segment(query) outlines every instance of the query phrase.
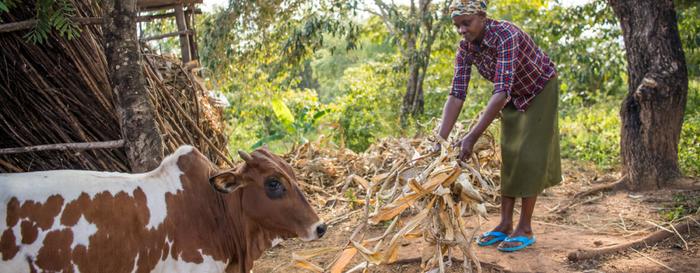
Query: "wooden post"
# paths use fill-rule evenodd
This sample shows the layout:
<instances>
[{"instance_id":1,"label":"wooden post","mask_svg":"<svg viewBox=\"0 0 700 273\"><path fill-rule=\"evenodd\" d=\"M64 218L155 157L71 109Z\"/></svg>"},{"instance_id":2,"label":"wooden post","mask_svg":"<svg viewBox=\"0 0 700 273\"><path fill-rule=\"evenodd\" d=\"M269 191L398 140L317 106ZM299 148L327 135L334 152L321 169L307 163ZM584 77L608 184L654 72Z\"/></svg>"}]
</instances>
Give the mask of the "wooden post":
<instances>
[{"instance_id":1,"label":"wooden post","mask_svg":"<svg viewBox=\"0 0 700 273\"><path fill-rule=\"evenodd\" d=\"M103 149L108 149L121 148L125 145L123 140L115 140L113 141L93 142L73 143L69 143L49 144L32 146L24 147L10 148L6 148L0 149L0 154L12 154L33 152L42 151L53 151L58 150L62 151L71 150L80 150Z\"/></svg>"},{"instance_id":2,"label":"wooden post","mask_svg":"<svg viewBox=\"0 0 700 273\"><path fill-rule=\"evenodd\" d=\"M10 32L29 29L35 27L39 20L33 19L29 20L0 24L0 33L6 32ZM79 25L83 25L100 24L103 22L103 18L97 17L76 17L71 19L75 24Z\"/></svg>"},{"instance_id":3,"label":"wooden post","mask_svg":"<svg viewBox=\"0 0 700 273\"><path fill-rule=\"evenodd\" d=\"M187 34L180 34L180 43L182 59L182 62L185 63L189 62L191 60L189 39ZM184 10L182 5L178 5L175 9L177 27L179 32L187 31L187 26L185 21L185 17Z\"/></svg>"},{"instance_id":4,"label":"wooden post","mask_svg":"<svg viewBox=\"0 0 700 273\"><path fill-rule=\"evenodd\" d=\"M198 56L196 38L196 32L194 26L196 13L194 8L194 4L190 4L186 12L185 16L187 29L191 31L191 32L188 36L190 48L190 55L192 60L198 60Z\"/></svg>"},{"instance_id":5,"label":"wooden post","mask_svg":"<svg viewBox=\"0 0 700 273\"><path fill-rule=\"evenodd\" d=\"M133 172L144 172L156 168L160 163L163 157L163 141L154 117L154 109L148 93L145 87L145 80L141 63L139 47L136 32L136 0L106 0L105 5L105 21L103 25L105 54L107 58L110 82L116 99L115 105L119 119L129 165Z\"/></svg>"},{"instance_id":6,"label":"wooden post","mask_svg":"<svg viewBox=\"0 0 700 273\"><path fill-rule=\"evenodd\" d=\"M140 39L141 41L145 41L156 40L170 37L179 36L184 34L185 35L190 35L190 32L192 31L177 31L179 32L174 32L157 35L148 37L145 37Z\"/></svg>"}]
</instances>

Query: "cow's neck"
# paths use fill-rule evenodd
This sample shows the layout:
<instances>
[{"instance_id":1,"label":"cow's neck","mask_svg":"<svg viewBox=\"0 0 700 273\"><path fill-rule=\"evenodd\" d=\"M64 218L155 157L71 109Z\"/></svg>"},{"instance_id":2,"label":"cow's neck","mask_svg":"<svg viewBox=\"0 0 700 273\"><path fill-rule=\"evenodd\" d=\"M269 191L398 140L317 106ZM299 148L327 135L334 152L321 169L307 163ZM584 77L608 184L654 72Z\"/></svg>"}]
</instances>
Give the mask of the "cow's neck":
<instances>
[{"instance_id":1,"label":"cow's neck","mask_svg":"<svg viewBox=\"0 0 700 273\"><path fill-rule=\"evenodd\" d=\"M229 207L232 211L228 212L232 216L233 226L238 228L230 229L236 234L230 234L231 238L231 242L235 242L238 248L232 252L232 259L227 272L250 272L253 266L253 262L263 254L265 250L269 249L272 245L273 240L281 238L275 232L267 230L259 225L253 220L244 215L240 200L241 200L240 193L234 193L234 205Z\"/></svg>"},{"instance_id":2,"label":"cow's neck","mask_svg":"<svg viewBox=\"0 0 700 273\"><path fill-rule=\"evenodd\" d=\"M173 220L167 230L174 234L170 238L177 240L189 240L189 246L194 249L200 249L218 261L226 262L230 264L229 268L243 260L240 250L246 248L246 238L240 236L238 231L242 225L240 201L240 195L235 192L230 194L222 194L213 189L211 184L207 182L214 170L209 168L209 163L203 156L181 157L182 164L181 168L183 181L183 193L172 197L173 209L172 214ZM227 272L242 272L239 270L233 270L227 269ZM199 236L192 236L193 232L199 233Z\"/></svg>"},{"instance_id":3,"label":"cow's neck","mask_svg":"<svg viewBox=\"0 0 700 273\"><path fill-rule=\"evenodd\" d=\"M245 237L249 239L246 242L246 262L252 266L252 262L258 258L263 254L265 250L269 249L272 245L272 241L280 236L272 233L249 220L246 231Z\"/></svg>"}]
</instances>

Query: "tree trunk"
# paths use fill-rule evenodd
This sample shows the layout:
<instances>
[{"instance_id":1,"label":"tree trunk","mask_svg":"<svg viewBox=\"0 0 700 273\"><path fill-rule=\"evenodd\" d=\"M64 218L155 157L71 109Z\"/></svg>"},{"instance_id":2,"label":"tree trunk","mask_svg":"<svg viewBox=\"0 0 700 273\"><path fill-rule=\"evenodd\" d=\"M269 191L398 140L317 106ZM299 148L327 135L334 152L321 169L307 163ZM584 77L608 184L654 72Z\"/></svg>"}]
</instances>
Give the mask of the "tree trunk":
<instances>
[{"instance_id":1,"label":"tree trunk","mask_svg":"<svg viewBox=\"0 0 700 273\"><path fill-rule=\"evenodd\" d=\"M406 91L404 95L403 100L401 111L401 123L403 128L408 124L408 120L409 114L413 113L413 108L417 84L419 69L419 65L416 61L416 46L415 35L412 33L408 35L407 42L406 44L407 48L405 52L407 52L406 58L408 59L409 69L408 71L409 73L407 81Z\"/></svg>"},{"instance_id":2,"label":"tree trunk","mask_svg":"<svg viewBox=\"0 0 700 273\"><path fill-rule=\"evenodd\" d=\"M687 98L688 80L687 69L679 35L674 6L672 0L609 0L611 5L620 22L624 38L629 78L628 93L622 104L620 114L622 123L620 140L623 172L627 177L627 186L632 190L646 190L664 187L681 175L678 163L678 149L685 105Z\"/></svg>"},{"instance_id":3,"label":"tree trunk","mask_svg":"<svg viewBox=\"0 0 700 273\"><path fill-rule=\"evenodd\" d=\"M426 68L424 64L419 64L418 69L418 76L416 80L416 88L413 101L412 112L412 116L416 117L420 114L422 114L424 110L424 100L423 87L424 77L426 72Z\"/></svg>"},{"instance_id":4,"label":"tree trunk","mask_svg":"<svg viewBox=\"0 0 700 273\"><path fill-rule=\"evenodd\" d=\"M413 108L417 84L418 72L418 65L414 63L410 64L409 71L409 76L407 80L407 84L406 91L403 98L403 102L401 110L401 122L402 126L406 126L408 124L408 120L409 114L413 113Z\"/></svg>"},{"instance_id":5,"label":"tree trunk","mask_svg":"<svg viewBox=\"0 0 700 273\"><path fill-rule=\"evenodd\" d=\"M136 0L110 0L105 3L106 14L104 23L105 51L109 68L109 77L116 100L115 104L119 118L122 135L125 141L126 152L131 170L135 172L143 172L151 170L158 166L163 157L163 145L161 135L154 118L154 109L146 89L140 57L138 41L136 33Z\"/></svg>"}]
</instances>

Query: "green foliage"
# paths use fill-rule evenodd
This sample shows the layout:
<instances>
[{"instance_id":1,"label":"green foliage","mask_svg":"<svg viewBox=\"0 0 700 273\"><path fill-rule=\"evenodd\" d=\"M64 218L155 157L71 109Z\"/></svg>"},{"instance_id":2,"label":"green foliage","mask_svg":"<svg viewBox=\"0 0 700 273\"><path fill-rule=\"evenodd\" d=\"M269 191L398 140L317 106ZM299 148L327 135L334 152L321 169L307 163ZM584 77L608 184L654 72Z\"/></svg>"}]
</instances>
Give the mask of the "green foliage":
<instances>
[{"instance_id":1,"label":"green foliage","mask_svg":"<svg viewBox=\"0 0 700 273\"><path fill-rule=\"evenodd\" d=\"M679 159L682 170L685 175L692 176L700 176L700 135L697 133L700 132L700 115L696 114L687 116L684 122L681 135L681 139L679 147Z\"/></svg>"},{"instance_id":2,"label":"green foliage","mask_svg":"<svg viewBox=\"0 0 700 273\"><path fill-rule=\"evenodd\" d=\"M370 62L356 67L346 69L341 80L341 89L346 90L344 96L339 97L331 107L333 111L330 118L338 121L339 129L333 133L334 139L344 144L349 148L356 151L362 151L378 139L399 130L396 126L399 119L400 110L401 92L397 87L395 73L389 64L383 63Z\"/></svg>"},{"instance_id":3,"label":"green foliage","mask_svg":"<svg viewBox=\"0 0 700 273\"><path fill-rule=\"evenodd\" d=\"M139 32L140 39L168 33L177 32L177 27L175 17L169 17L140 23ZM181 54L179 42L179 37L169 37L161 39L148 41L148 45L159 54L168 55L173 55L179 58ZM171 10L164 10L162 11L143 13L142 16L157 15L172 12ZM196 21L200 20L199 16L195 16Z\"/></svg>"},{"instance_id":4,"label":"green foliage","mask_svg":"<svg viewBox=\"0 0 700 273\"><path fill-rule=\"evenodd\" d=\"M12 8L16 7L19 2L19 0L0 0L0 12L9 12ZM0 21L1 23L1 19Z\"/></svg>"},{"instance_id":5,"label":"green foliage","mask_svg":"<svg viewBox=\"0 0 700 273\"><path fill-rule=\"evenodd\" d=\"M690 215L697 212L700 208L700 196L695 196L683 194L678 193L673 196L673 203L670 208L664 209L666 210L662 214L666 221L673 221L681 218L687 215Z\"/></svg>"},{"instance_id":6,"label":"green foliage","mask_svg":"<svg viewBox=\"0 0 700 273\"><path fill-rule=\"evenodd\" d=\"M306 136L310 133L315 132L319 122L323 116L325 116L328 111L327 109L319 109L316 107L313 108L305 105L296 113L296 118L285 104L282 99L276 98L272 100L272 108L277 120L281 123L284 130L278 131L268 136L262 138L251 147L253 149L257 148L267 143L279 140L284 140L295 143L304 143L308 142Z\"/></svg>"},{"instance_id":7,"label":"green foliage","mask_svg":"<svg viewBox=\"0 0 700 273\"><path fill-rule=\"evenodd\" d=\"M700 176L700 78L689 81L688 101L686 107L686 108L679 147L679 163L684 174L690 176Z\"/></svg>"},{"instance_id":8,"label":"green foliage","mask_svg":"<svg viewBox=\"0 0 700 273\"><path fill-rule=\"evenodd\" d=\"M322 0L324 1L283 0L279 1L230 1L229 9L216 11L203 19L200 38L202 63L208 68L214 70L221 79L231 77L240 66L257 66L253 69L263 69L272 79L282 74L288 77L287 82L291 82L293 77L301 73L299 63L308 58L313 51L323 47L325 34L329 34L336 37L345 37L348 42L346 49L352 48L358 29L348 17L358 3L354 1ZM231 68L238 65L236 69Z\"/></svg>"},{"instance_id":9,"label":"green foliage","mask_svg":"<svg viewBox=\"0 0 700 273\"><path fill-rule=\"evenodd\" d=\"M357 195L355 191L355 188L350 187L345 191L344 196L349 202L353 209L354 209L360 206L359 202L358 204L358 199Z\"/></svg>"},{"instance_id":10,"label":"green foliage","mask_svg":"<svg viewBox=\"0 0 700 273\"><path fill-rule=\"evenodd\" d=\"M29 42L36 44L43 43L48 40L48 36L52 30L57 31L61 37L64 37L70 40L80 35L80 28L71 20L76 14L75 7L67 0L37 0L34 4L36 24L24 37ZM21 2L17 0L0 0L0 13L5 12L9 12Z\"/></svg>"},{"instance_id":11,"label":"green foliage","mask_svg":"<svg viewBox=\"0 0 700 273\"><path fill-rule=\"evenodd\" d=\"M278 152L283 152L289 149L294 144L304 142L318 133L320 123L327 112L327 107L319 103L316 93L310 89L280 88L282 79L278 78L273 81L261 80L269 77L267 74L257 71L243 70L235 80L231 79L222 87L230 102L234 102L225 112L225 116L229 123L230 148L235 149L245 149L256 148L264 144L269 144L272 150Z\"/></svg>"},{"instance_id":12,"label":"green foliage","mask_svg":"<svg viewBox=\"0 0 700 273\"><path fill-rule=\"evenodd\" d=\"M690 77L700 77L700 15L700 2L693 0L678 0L673 2L675 3L677 8L677 13L679 32L682 42Z\"/></svg>"},{"instance_id":13,"label":"green foliage","mask_svg":"<svg viewBox=\"0 0 700 273\"><path fill-rule=\"evenodd\" d=\"M406 126L400 126L400 106L406 86L407 62L400 50L401 41L391 34L380 17L368 15L360 21L350 21L351 8L338 1L322 1L312 4L301 1L280 1L260 3L235 1L237 6L205 16L200 27L205 65L217 76L208 80L213 89L222 89L234 104L225 112L231 126L231 148L246 148L268 142L277 152L287 151L292 145L323 135L342 146L361 152L378 139L388 136L411 136L415 134L429 134L434 128L430 121L440 117L452 80L456 47L461 37L448 25L438 35L432 47L423 86L426 111ZM491 1L488 13L494 19L509 20L525 30L556 63L561 83L560 122L562 154L565 158L590 161L605 169L619 168L620 103L627 93L626 65L620 28L613 13L604 0L595 0L581 6L563 7L556 1L509 0L505 1ZM691 77L690 89L679 150L680 164L685 175L700 175L700 102L698 74L698 29L697 4L692 1L676 1L678 9L679 27ZM460 119L471 119L483 110L494 87L474 70ZM396 12L406 12L406 7L397 7ZM398 26L409 27L408 23Z\"/></svg>"},{"instance_id":14,"label":"green foliage","mask_svg":"<svg viewBox=\"0 0 700 273\"><path fill-rule=\"evenodd\" d=\"M317 89L320 100L326 104L345 94L345 90L340 89L341 79L346 69L355 66L368 62L383 62L390 61L395 53L395 49L386 39L387 33L381 21L376 17L371 17L363 27L356 43L357 47L355 50L347 51L341 50L347 47L347 41L339 37L335 37L327 35L325 46L315 52L313 61L311 63L314 79L318 80L319 87Z\"/></svg>"},{"instance_id":15,"label":"green foliage","mask_svg":"<svg viewBox=\"0 0 700 273\"><path fill-rule=\"evenodd\" d=\"M280 122L284 125L285 129L292 131L292 125L295 121L294 117L289 109L280 98L274 98L272 101L272 107L273 111Z\"/></svg>"},{"instance_id":16,"label":"green foliage","mask_svg":"<svg viewBox=\"0 0 700 273\"><path fill-rule=\"evenodd\" d=\"M620 122L618 105L615 103L599 103L592 107L584 108L580 108L575 112L560 118L560 128L562 153L562 157L572 159L590 161L605 169L609 169L619 164L619 160Z\"/></svg>"}]
</instances>

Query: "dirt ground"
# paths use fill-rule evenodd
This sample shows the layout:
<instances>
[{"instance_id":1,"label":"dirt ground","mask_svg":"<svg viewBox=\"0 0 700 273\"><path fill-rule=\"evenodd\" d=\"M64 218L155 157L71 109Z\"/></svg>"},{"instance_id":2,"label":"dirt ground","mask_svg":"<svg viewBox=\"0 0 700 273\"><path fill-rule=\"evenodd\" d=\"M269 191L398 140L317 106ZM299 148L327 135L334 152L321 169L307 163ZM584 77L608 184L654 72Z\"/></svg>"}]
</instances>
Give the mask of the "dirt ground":
<instances>
[{"instance_id":1,"label":"dirt ground","mask_svg":"<svg viewBox=\"0 0 700 273\"><path fill-rule=\"evenodd\" d=\"M619 192L598 193L583 199L584 203L573 206L564 212L556 212L557 207L567 203L575 194L600 184L614 181L620 174L608 172L604 175L590 166L565 161L563 165L565 171L564 180L560 185L549 189L537 200L533 228L538 242L525 250L514 253L500 253L495 246L475 248L485 272L674 272L700 272L700 231L696 228L681 234L685 242L676 236L638 251L630 250L606 257L574 263L567 260L567 254L571 251L609 246L642 238L658 229L654 224L664 224L672 211L679 211L678 207L699 209L700 205L700 190L665 190L639 193ZM313 248L333 246L344 246L353 231L363 220L363 212L359 207L353 208L346 203L339 203L332 207L316 208L320 215L328 222L332 222L327 235L321 240L306 243L296 239L288 240L269 250L255 263L254 272L309 272L292 266L292 253ZM399 251L399 263L370 267L369 272L423 272L420 267L420 257L422 242L421 238L412 240L404 240ZM482 224L479 232L488 231L499 222L498 207L489 207L489 220ZM323 267L331 262L335 254L331 253L310 260ZM369 227L365 237L380 235L385 226ZM463 272L462 262L454 262L447 268L447 272ZM362 261L358 253L346 270ZM700 180L694 179L690 183L700 186Z\"/></svg>"}]
</instances>

